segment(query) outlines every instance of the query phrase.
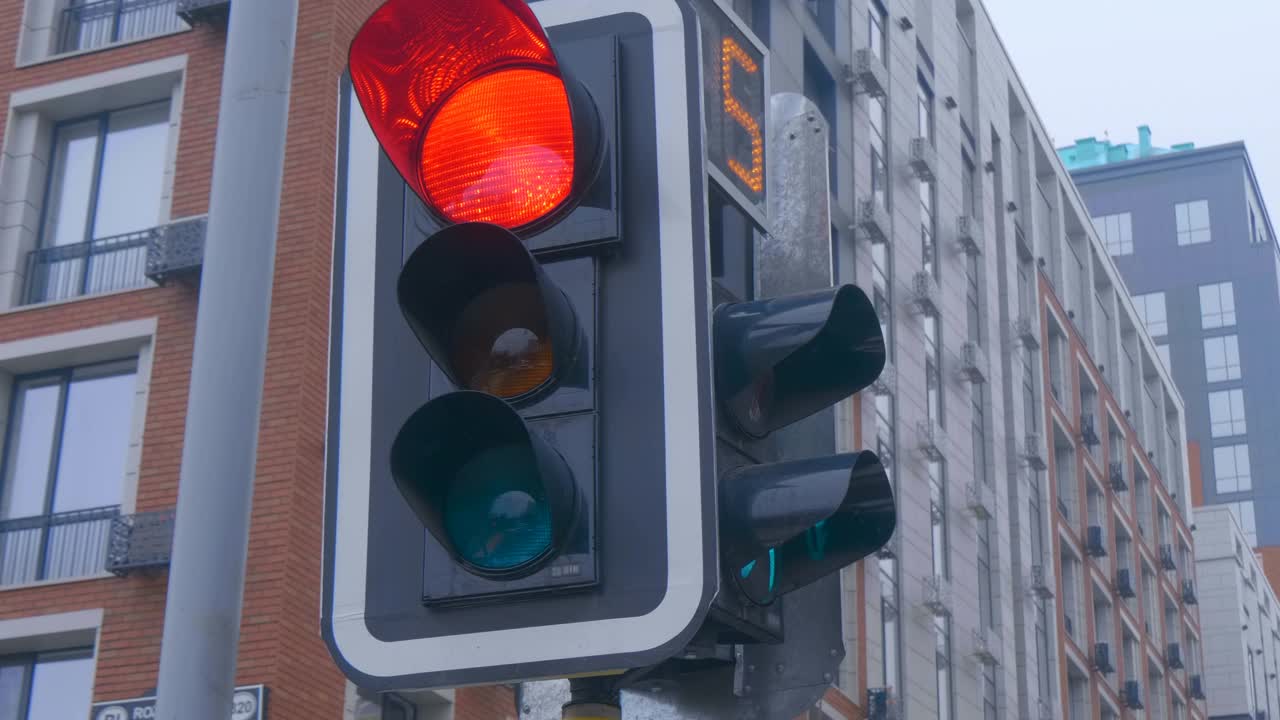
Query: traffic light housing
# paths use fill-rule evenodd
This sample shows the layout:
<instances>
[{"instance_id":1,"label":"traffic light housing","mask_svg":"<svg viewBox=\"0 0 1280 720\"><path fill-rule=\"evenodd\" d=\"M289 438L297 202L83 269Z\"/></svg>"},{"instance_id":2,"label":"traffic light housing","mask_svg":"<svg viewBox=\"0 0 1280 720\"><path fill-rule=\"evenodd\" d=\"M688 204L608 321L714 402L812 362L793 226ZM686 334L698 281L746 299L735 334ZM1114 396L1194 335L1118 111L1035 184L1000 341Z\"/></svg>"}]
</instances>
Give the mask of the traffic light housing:
<instances>
[{"instance_id":1,"label":"traffic light housing","mask_svg":"<svg viewBox=\"0 0 1280 720\"><path fill-rule=\"evenodd\" d=\"M710 329L700 112L696 15L683 0L543 0L389 0L376 11L354 40L343 105L331 341L323 630L333 656L348 677L367 689L443 687L579 673L613 672L657 663L681 651L701 626L718 586L714 484L691 481L714 473L711 373Z\"/></svg>"}]
</instances>

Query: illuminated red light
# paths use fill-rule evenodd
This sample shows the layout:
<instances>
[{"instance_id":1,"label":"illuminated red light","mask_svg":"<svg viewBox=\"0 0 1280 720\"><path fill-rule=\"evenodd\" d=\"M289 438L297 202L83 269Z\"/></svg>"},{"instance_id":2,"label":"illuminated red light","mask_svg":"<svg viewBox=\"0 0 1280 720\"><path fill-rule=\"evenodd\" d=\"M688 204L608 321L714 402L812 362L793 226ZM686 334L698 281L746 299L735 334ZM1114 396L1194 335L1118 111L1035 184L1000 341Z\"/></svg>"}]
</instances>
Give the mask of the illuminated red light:
<instances>
[{"instance_id":1,"label":"illuminated red light","mask_svg":"<svg viewBox=\"0 0 1280 720\"><path fill-rule=\"evenodd\" d=\"M397 169L432 210L448 222L485 221L511 229L524 228L560 210L571 197L575 182L575 139L573 111L561 72L541 26L524 0L388 0L372 15L353 40L349 61L353 87L378 140Z\"/></svg>"}]
</instances>

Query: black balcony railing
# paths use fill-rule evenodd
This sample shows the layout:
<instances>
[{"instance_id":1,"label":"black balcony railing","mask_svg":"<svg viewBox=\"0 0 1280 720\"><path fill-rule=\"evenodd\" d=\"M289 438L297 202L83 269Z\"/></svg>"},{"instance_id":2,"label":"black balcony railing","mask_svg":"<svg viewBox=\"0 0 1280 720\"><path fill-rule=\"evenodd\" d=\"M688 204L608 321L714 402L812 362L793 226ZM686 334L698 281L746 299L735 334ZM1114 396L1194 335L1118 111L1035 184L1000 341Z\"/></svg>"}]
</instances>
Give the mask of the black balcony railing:
<instances>
[{"instance_id":1,"label":"black balcony railing","mask_svg":"<svg viewBox=\"0 0 1280 720\"><path fill-rule=\"evenodd\" d=\"M119 516L118 505L0 521L0 587L46 580L91 576L104 572L106 556L111 537L113 521Z\"/></svg>"},{"instance_id":2,"label":"black balcony railing","mask_svg":"<svg viewBox=\"0 0 1280 720\"><path fill-rule=\"evenodd\" d=\"M142 231L79 243L37 249L28 254L24 305L108 292L146 287L153 282L163 284L173 278L198 272L202 262L208 216L194 216Z\"/></svg>"},{"instance_id":3,"label":"black balcony railing","mask_svg":"<svg viewBox=\"0 0 1280 720\"><path fill-rule=\"evenodd\" d=\"M144 231L78 243L36 249L28 255L25 304L45 302L99 293L144 287L149 283L146 274L147 249L155 233L154 228Z\"/></svg>"},{"instance_id":4,"label":"black balcony railing","mask_svg":"<svg viewBox=\"0 0 1280 720\"><path fill-rule=\"evenodd\" d=\"M71 0L69 6L62 10L60 18L57 53L89 50L111 44L174 32L187 27L177 13L177 0Z\"/></svg>"}]
</instances>

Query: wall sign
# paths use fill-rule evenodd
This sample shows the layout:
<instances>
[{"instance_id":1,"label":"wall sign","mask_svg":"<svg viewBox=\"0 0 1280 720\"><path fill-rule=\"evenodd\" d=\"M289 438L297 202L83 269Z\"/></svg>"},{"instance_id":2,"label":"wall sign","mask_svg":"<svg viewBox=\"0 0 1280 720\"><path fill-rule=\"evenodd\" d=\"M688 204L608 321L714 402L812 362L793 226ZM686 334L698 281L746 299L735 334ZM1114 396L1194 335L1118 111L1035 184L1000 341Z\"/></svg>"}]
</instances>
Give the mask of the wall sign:
<instances>
[{"instance_id":1,"label":"wall sign","mask_svg":"<svg viewBox=\"0 0 1280 720\"><path fill-rule=\"evenodd\" d=\"M89 720L151 720L156 717L155 713L156 697L150 696L135 699L95 703L90 712ZM233 703L230 720L266 720L266 699L267 691L264 685L237 687L233 696Z\"/></svg>"}]
</instances>

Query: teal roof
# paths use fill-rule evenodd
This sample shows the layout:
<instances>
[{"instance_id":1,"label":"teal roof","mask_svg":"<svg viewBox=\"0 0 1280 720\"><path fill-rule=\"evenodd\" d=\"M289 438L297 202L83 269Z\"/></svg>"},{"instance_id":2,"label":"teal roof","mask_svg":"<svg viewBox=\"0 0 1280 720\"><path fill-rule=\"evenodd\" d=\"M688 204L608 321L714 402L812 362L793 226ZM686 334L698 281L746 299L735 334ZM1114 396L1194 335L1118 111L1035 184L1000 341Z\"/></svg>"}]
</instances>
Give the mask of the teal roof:
<instances>
[{"instance_id":1,"label":"teal roof","mask_svg":"<svg viewBox=\"0 0 1280 720\"><path fill-rule=\"evenodd\" d=\"M1101 166L1114 163L1156 156L1176 152L1194 149L1194 143L1185 143L1174 145L1168 149L1152 146L1150 126L1143 125L1138 128L1139 143L1114 144L1109 140L1099 141L1095 136L1077 140L1074 145L1057 149L1060 158L1068 171Z\"/></svg>"}]
</instances>

